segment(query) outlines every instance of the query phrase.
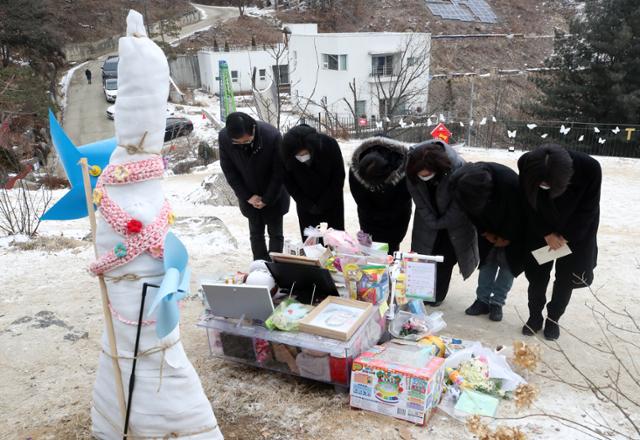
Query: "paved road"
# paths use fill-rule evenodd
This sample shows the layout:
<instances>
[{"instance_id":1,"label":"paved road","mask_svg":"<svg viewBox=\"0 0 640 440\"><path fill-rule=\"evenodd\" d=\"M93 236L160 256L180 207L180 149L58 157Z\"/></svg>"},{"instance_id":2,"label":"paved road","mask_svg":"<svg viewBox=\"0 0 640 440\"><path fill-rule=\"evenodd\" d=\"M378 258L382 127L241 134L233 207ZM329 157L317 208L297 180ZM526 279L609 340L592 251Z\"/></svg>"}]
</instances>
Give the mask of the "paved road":
<instances>
[{"instance_id":1,"label":"paved road","mask_svg":"<svg viewBox=\"0 0 640 440\"><path fill-rule=\"evenodd\" d=\"M67 133L76 145L81 145L114 136L114 122L106 118L106 110L110 104L106 102L101 83L101 67L106 55L96 60L91 61L75 71L71 79L67 93L67 105L64 115L63 125ZM194 5L206 14L206 18L197 23L183 27L181 37L186 36L210 26L216 23L238 15L238 8L227 8L202 5ZM84 73L87 67L92 71L94 79L91 85L87 84Z\"/></svg>"}]
</instances>

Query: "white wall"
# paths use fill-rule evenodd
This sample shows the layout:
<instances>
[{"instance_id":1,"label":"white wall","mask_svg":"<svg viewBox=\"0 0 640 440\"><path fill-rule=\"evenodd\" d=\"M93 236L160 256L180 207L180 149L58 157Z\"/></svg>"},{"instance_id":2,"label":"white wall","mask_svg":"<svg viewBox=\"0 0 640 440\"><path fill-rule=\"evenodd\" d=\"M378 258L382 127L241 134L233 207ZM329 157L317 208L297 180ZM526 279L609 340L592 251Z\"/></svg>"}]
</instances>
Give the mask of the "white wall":
<instances>
[{"instance_id":1,"label":"white wall","mask_svg":"<svg viewBox=\"0 0 640 440\"><path fill-rule=\"evenodd\" d=\"M366 113L368 117L379 114L375 78L370 76L372 65L371 54L382 54L401 53L407 46L408 42L426 48L427 58L430 51L430 35L423 33L408 34L404 33L355 33L333 34L300 34L292 33L289 42L289 64L292 100L303 108L309 99L318 104L325 97L332 112L347 116L352 115L343 98L353 101L352 94L348 85L355 77L359 98L366 101ZM322 54L347 54L347 71L324 70L322 64ZM410 105L414 110L420 106L425 112L428 98L428 69L415 84L416 88L425 91ZM307 110L311 113L319 112L320 108L311 104Z\"/></svg>"},{"instance_id":2,"label":"white wall","mask_svg":"<svg viewBox=\"0 0 640 440\"><path fill-rule=\"evenodd\" d=\"M262 89L269 86L273 78L273 71L272 67L275 63L272 54L265 50L251 51L225 52L217 52L206 50L198 52L198 57L200 69L200 76L202 84L202 88L211 93L219 94L218 67L218 62L222 60L226 61L229 67L229 71L238 71L238 76L237 81L232 81L233 88L234 92L248 93L252 91L251 78L253 68L258 69L256 77L256 84L257 88ZM266 75L264 80L260 80L259 70L266 69ZM286 64L286 55L280 62L280 64Z\"/></svg>"}]
</instances>

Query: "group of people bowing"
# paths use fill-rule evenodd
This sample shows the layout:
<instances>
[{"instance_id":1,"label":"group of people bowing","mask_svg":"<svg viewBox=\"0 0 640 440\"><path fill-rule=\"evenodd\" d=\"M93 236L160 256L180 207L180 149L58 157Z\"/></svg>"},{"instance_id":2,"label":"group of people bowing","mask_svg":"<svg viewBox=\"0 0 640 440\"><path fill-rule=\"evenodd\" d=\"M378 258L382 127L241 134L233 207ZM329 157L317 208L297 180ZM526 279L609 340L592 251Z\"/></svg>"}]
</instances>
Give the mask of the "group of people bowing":
<instances>
[{"instance_id":1,"label":"group of people bowing","mask_svg":"<svg viewBox=\"0 0 640 440\"><path fill-rule=\"evenodd\" d=\"M438 307L447 297L453 268L457 264L465 280L479 267L476 301L464 312L469 315L488 315L493 322L502 320L502 309L515 277L524 272L528 282L529 317L522 329L524 335L533 335L543 329L545 338L555 341L561 332L558 323L570 300L573 290L591 285L597 258L597 236L602 175L599 163L588 155L551 144L543 145L522 155L518 161L518 174L509 167L493 162L466 163L452 147L435 138L407 148L403 143L379 135L363 141L353 154L348 175L351 193L355 201L361 230L371 235L374 241L389 243L389 254L398 250L408 230L414 204L415 210L410 250L422 254L444 256L444 262L437 265L435 301L429 305ZM305 228L325 222L334 229L344 230L344 182L346 175L341 149L336 140L304 124L292 128L284 136L274 127L239 111L227 116L226 126L219 134L220 163L225 177L237 196L242 214L248 218L253 258L267 260L270 252L283 252L283 216L289 211L290 197L295 200L302 239ZM568 243L571 254L541 266L530 252L545 246L555 251ZM555 275L550 302L546 294L554 264ZM269 236L268 248L265 238L265 226ZM546 304L546 319L542 316Z\"/></svg>"}]
</instances>

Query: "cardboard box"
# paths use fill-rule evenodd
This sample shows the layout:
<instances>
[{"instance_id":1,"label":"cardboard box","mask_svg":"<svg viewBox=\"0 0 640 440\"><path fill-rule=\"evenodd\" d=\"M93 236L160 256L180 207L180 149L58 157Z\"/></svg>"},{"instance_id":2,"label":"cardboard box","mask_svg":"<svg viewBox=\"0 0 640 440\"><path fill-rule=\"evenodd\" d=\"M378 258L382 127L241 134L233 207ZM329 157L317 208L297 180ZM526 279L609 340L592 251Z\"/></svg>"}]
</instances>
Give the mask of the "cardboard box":
<instances>
[{"instance_id":1,"label":"cardboard box","mask_svg":"<svg viewBox=\"0 0 640 440\"><path fill-rule=\"evenodd\" d=\"M353 361L350 391L350 403L352 407L371 411L422 425L427 422L440 400L444 383L444 359L432 356L432 348L397 344L391 341L381 346L376 346L359 356Z\"/></svg>"}]
</instances>

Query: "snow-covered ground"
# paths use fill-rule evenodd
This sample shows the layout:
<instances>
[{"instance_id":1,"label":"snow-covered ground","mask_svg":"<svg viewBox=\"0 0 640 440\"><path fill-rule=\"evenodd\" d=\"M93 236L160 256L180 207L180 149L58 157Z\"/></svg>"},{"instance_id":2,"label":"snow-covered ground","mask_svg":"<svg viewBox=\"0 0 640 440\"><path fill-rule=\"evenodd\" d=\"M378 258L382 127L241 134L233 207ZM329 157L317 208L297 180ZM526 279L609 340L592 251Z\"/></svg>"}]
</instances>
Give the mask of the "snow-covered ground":
<instances>
[{"instance_id":1,"label":"snow-covered ground","mask_svg":"<svg viewBox=\"0 0 640 440\"><path fill-rule=\"evenodd\" d=\"M59 82L60 90L60 95L62 98L61 103L61 107L64 113L67 102L67 95L71 79L76 71L77 70L87 64L87 62L83 62L83 63L75 65L65 72Z\"/></svg>"},{"instance_id":2,"label":"snow-covered ground","mask_svg":"<svg viewBox=\"0 0 640 440\"><path fill-rule=\"evenodd\" d=\"M11 438L88 438L90 392L94 378L102 324L98 284L85 271L94 254L86 240L72 248L52 251L44 249L26 251L15 249L7 238L0 238L0 286L0 363L4 375L0 383L0 432ZM471 438L462 424L438 412L427 427L417 427L392 419L349 409L347 397L315 383L220 361L208 357L206 335L194 325L203 308L198 301L188 301L182 311L182 342L199 373L223 430L240 439L281 439L426 438L449 439ZM603 288L597 294L612 305L625 304L636 317L640 315L637 286L638 270L636 257L640 244L640 162L636 159L598 158L604 170L599 258L595 286ZM164 182L166 194L181 221L177 232L186 240L194 272L192 291L197 290L199 280L227 272L246 269L251 259L247 223L236 207L217 207L192 203L187 198L216 165L196 173L169 177ZM520 313L526 320L526 279L518 278L510 295L503 323L493 323L485 317L467 317L463 311L474 299L476 276L464 282L458 274L454 274L448 299L441 307L448 325L445 333L467 339L480 340L490 346L507 345L522 338ZM527 379L542 390L533 412L545 411L583 422L599 412L615 426L619 416L590 395L532 373ZM597 338L597 329L585 304L590 298L586 291L578 290L561 323L580 335ZM569 356L594 377L601 377L613 364L601 354L586 350L565 333L560 341ZM518 423L530 438L555 439L590 438L544 417L502 423ZM63 235L80 240L88 234L87 220L65 222L44 222L39 233L48 237ZM521 152L461 148L462 155L469 161L495 161L514 168ZM577 379L558 354L547 348L542 355L548 364L539 371L544 376L550 367L569 381ZM345 183L345 211L347 231L358 231L356 206ZM216 134L194 107L183 110L196 124L197 133ZM294 203L285 218L285 232L291 239L299 238ZM511 402L502 402L498 417L520 416ZM359 141L340 141L347 164ZM409 250L408 236L402 247ZM212 218L220 218L226 229ZM55 191L56 199L65 191Z\"/></svg>"}]
</instances>

